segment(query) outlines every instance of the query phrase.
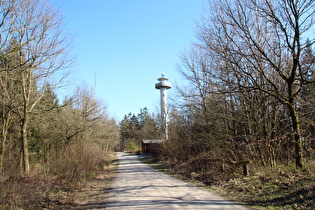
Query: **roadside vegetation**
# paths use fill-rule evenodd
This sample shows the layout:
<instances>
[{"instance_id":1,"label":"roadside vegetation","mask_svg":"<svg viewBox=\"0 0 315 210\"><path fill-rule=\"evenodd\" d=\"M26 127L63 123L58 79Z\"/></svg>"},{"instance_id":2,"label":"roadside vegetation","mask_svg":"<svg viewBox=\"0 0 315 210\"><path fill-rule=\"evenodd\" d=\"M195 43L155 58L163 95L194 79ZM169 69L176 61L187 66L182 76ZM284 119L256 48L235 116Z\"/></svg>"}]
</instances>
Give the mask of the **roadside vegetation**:
<instances>
[{"instance_id":1,"label":"roadside vegetation","mask_svg":"<svg viewBox=\"0 0 315 210\"><path fill-rule=\"evenodd\" d=\"M0 20L1 24L0 31L1 35L0 56L0 126L1 131L0 142L0 209L38 209L71 204L71 194L81 188L86 181L106 171L106 167L111 164L112 159L111 155L119 135L118 128L115 121L108 117L106 106L96 99L92 90L84 85L79 86L73 94L69 93L61 102L56 94L65 90L70 81L70 72L74 59L69 51L71 47L71 37L62 30L62 18L58 12L45 1L37 0L3 0L0 5L1 16Z\"/></svg>"},{"instance_id":2,"label":"roadside vegetation","mask_svg":"<svg viewBox=\"0 0 315 210\"><path fill-rule=\"evenodd\" d=\"M152 157L147 158L140 158L141 161L160 171L190 183L196 186L202 187L231 200L241 203L250 209L314 209L315 205L315 169L314 165L308 165L305 170L301 171L291 167L283 166L278 166L274 168L262 167L264 168L253 168L250 172L250 176L244 176L240 174L234 174L234 178L228 178L231 174L219 173L215 171L208 172L208 176L199 177L197 172L192 172L187 168L183 168L179 170L170 166L167 162L158 160Z\"/></svg>"},{"instance_id":3,"label":"roadside vegetation","mask_svg":"<svg viewBox=\"0 0 315 210\"><path fill-rule=\"evenodd\" d=\"M235 179L225 182L223 182L215 186L211 187L213 189L227 197L241 201L248 204L253 208L258 209L314 209L315 205L315 176L314 165L312 170L298 171L295 169L284 167L279 167L272 169L265 169L253 174L252 176Z\"/></svg>"}]
</instances>

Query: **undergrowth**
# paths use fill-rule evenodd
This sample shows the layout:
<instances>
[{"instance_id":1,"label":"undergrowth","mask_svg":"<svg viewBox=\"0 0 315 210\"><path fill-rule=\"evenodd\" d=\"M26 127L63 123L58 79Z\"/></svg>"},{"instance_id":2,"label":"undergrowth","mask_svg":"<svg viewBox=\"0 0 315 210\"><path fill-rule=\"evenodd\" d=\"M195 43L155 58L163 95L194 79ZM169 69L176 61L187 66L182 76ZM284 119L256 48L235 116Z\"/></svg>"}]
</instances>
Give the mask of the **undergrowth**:
<instances>
[{"instance_id":1,"label":"undergrowth","mask_svg":"<svg viewBox=\"0 0 315 210\"><path fill-rule=\"evenodd\" d=\"M75 204L74 200L76 193L80 191L88 181L93 180L99 173L108 173L111 171L110 166L114 161L114 156L107 156L101 160L93 162L94 167L90 166L90 168L85 167L90 161L86 163L84 161L76 167L76 162L64 161L64 165L60 164L58 170L53 170L55 166L48 169L42 166L40 166L34 169L31 174L27 175L20 174L18 173L13 175L4 173L0 174L0 210L11 209L65 209L74 208L76 204Z\"/></svg>"},{"instance_id":2,"label":"undergrowth","mask_svg":"<svg viewBox=\"0 0 315 210\"><path fill-rule=\"evenodd\" d=\"M263 167L257 168L251 166L250 175L245 177L241 172L236 169L234 170L222 171L218 170L199 172L191 172L191 165L183 162L181 165L173 166L164 161L157 161L151 158L148 158L141 161L150 165L157 170L162 171L186 180L191 181L195 184L201 185L229 199L243 203L251 209L315 209L315 166L310 164L304 170L296 170L294 167L278 166L274 168Z\"/></svg>"}]
</instances>

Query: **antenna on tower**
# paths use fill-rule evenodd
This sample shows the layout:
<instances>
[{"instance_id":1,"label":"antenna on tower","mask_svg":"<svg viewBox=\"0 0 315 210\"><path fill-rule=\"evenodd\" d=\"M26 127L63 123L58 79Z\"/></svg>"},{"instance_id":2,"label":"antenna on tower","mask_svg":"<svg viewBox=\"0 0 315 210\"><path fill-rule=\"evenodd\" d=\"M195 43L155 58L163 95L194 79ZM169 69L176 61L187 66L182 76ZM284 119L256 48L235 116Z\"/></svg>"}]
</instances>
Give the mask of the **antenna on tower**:
<instances>
[{"instance_id":1,"label":"antenna on tower","mask_svg":"<svg viewBox=\"0 0 315 210\"><path fill-rule=\"evenodd\" d=\"M96 71L94 74L94 100L96 100Z\"/></svg>"}]
</instances>

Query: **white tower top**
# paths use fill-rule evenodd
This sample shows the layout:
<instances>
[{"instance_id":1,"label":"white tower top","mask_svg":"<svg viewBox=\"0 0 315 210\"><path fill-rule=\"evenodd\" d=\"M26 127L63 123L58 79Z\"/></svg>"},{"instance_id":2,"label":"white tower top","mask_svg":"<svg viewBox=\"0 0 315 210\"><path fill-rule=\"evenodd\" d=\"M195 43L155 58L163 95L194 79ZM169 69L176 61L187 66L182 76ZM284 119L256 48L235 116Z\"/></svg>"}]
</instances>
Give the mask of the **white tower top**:
<instances>
[{"instance_id":1,"label":"white tower top","mask_svg":"<svg viewBox=\"0 0 315 210\"><path fill-rule=\"evenodd\" d=\"M156 79L160 82L158 83L156 83L155 86L156 89L160 89L164 88L169 89L171 88L171 83L167 82L168 79L169 81L169 79L165 77L165 73L162 73L161 76L161 78Z\"/></svg>"}]
</instances>

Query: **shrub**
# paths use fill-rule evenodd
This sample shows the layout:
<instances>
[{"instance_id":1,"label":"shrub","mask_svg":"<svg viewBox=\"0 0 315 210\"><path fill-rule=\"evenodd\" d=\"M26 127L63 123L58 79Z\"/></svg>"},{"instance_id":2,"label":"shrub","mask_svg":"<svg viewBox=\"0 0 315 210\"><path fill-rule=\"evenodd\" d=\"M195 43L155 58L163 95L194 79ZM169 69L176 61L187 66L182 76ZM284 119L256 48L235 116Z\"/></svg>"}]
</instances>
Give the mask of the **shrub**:
<instances>
[{"instance_id":1,"label":"shrub","mask_svg":"<svg viewBox=\"0 0 315 210\"><path fill-rule=\"evenodd\" d=\"M63 149L62 153L57 157L52 166L52 170L56 175L67 183L71 186L76 186L81 180L89 177L93 175L99 171L100 167L103 167L104 163L106 163L106 155L104 151L96 144L91 143L85 144L76 143L69 146Z\"/></svg>"}]
</instances>

